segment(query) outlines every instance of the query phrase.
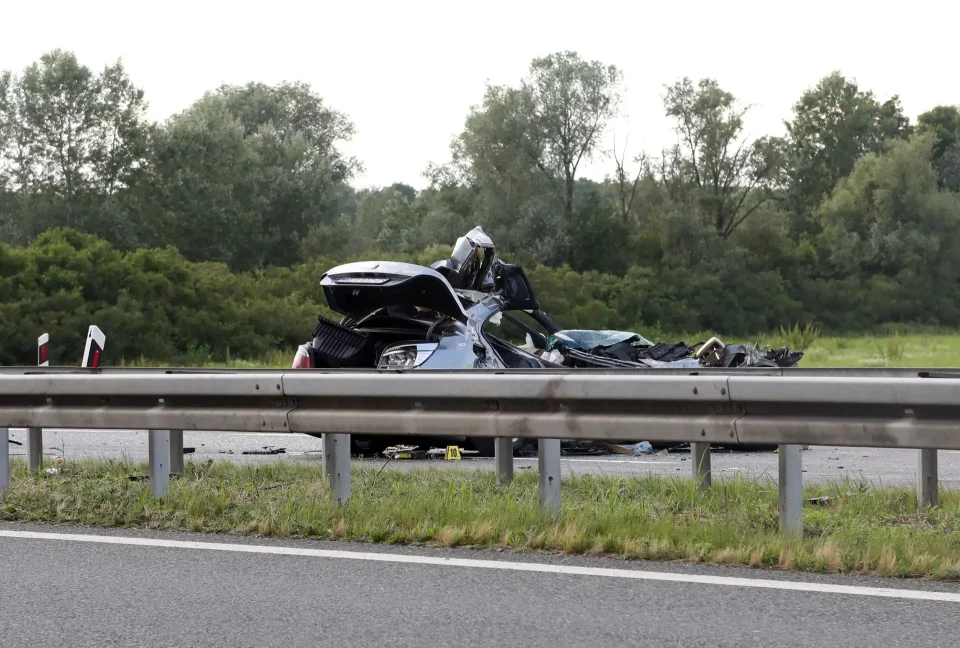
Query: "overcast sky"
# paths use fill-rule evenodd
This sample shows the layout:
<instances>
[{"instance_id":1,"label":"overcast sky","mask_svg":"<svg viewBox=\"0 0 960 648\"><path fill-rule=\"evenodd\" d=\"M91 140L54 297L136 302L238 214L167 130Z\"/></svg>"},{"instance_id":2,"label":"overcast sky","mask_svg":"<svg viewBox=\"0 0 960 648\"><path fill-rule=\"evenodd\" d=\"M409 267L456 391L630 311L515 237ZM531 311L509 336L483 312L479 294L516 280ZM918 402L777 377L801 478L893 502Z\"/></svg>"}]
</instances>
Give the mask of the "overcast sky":
<instances>
[{"instance_id":1,"label":"overcast sky","mask_svg":"<svg viewBox=\"0 0 960 648\"><path fill-rule=\"evenodd\" d=\"M516 84L532 58L567 49L620 67L625 75L624 117L615 127L621 141L628 133L631 155L643 148L653 154L676 139L662 111L663 85L683 77L713 77L745 103L754 104L747 123L751 135L782 133L782 121L802 91L836 68L883 99L898 93L910 118L937 104L960 104L956 70L959 9L948 0L895 3L834 1L726 2L656 2L489 0L482 2L415 0L396 2L273 0L269 2L186 0L49 0L42 2L3 0L0 69L20 70L51 48L74 50L82 64L98 69L120 57L135 82L146 91L151 119L161 120L187 107L205 91L224 83L305 81L357 125L357 136L345 147L366 165L357 185L380 185L401 181L422 188L425 164L448 160L449 141L460 130L470 106L481 101L485 82ZM584 170L598 180L609 169L610 163L599 159Z\"/></svg>"}]
</instances>

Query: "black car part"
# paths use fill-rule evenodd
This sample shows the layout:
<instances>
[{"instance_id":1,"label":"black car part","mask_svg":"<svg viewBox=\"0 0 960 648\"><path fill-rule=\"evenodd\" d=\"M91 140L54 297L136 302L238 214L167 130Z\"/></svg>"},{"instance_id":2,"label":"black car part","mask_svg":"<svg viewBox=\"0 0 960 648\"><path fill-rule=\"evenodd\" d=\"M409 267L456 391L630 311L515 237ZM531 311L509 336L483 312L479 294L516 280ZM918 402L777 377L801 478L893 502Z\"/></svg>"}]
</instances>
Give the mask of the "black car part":
<instances>
[{"instance_id":1,"label":"black car part","mask_svg":"<svg viewBox=\"0 0 960 648\"><path fill-rule=\"evenodd\" d=\"M318 319L318 324L313 333L313 341L311 348L313 355L312 367L320 368L340 368L371 367L376 365L376 351L374 342L366 335L328 320L321 315Z\"/></svg>"}]
</instances>

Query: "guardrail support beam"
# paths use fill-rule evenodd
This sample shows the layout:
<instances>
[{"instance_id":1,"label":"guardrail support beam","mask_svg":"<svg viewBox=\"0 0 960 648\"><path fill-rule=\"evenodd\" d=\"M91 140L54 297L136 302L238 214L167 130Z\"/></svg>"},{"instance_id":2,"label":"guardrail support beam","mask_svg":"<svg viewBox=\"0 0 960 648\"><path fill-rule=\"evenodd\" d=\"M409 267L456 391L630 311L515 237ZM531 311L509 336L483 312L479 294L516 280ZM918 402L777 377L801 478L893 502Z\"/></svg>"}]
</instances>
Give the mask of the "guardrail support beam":
<instances>
[{"instance_id":1,"label":"guardrail support beam","mask_svg":"<svg viewBox=\"0 0 960 648\"><path fill-rule=\"evenodd\" d=\"M148 445L149 467L148 473L150 494L154 497L162 497L168 492L169 486L171 456L170 451L170 438L171 434L169 430L148 430Z\"/></svg>"},{"instance_id":2,"label":"guardrail support beam","mask_svg":"<svg viewBox=\"0 0 960 648\"><path fill-rule=\"evenodd\" d=\"M510 438L495 438L495 456L496 472L501 483L509 483L513 480L514 474L513 449L513 440Z\"/></svg>"},{"instance_id":3,"label":"guardrail support beam","mask_svg":"<svg viewBox=\"0 0 960 648\"><path fill-rule=\"evenodd\" d=\"M183 430L170 430L170 470L171 474L177 474L182 475L184 471Z\"/></svg>"},{"instance_id":4,"label":"guardrail support beam","mask_svg":"<svg viewBox=\"0 0 960 648\"><path fill-rule=\"evenodd\" d=\"M693 479L698 482L698 487L702 490L708 490L712 485L711 453L709 442L693 442L691 445L691 459L693 463Z\"/></svg>"},{"instance_id":5,"label":"guardrail support beam","mask_svg":"<svg viewBox=\"0 0 960 648\"><path fill-rule=\"evenodd\" d=\"M779 514L780 532L784 535L801 538L803 529L802 509L803 503L802 460L800 445L779 445Z\"/></svg>"},{"instance_id":6,"label":"guardrail support beam","mask_svg":"<svg viewBox=\"0 0 960 648\"><path fill-rule=\"evenodd\" d=\"M351 475L350 434L331 434L323 433L322 438L322 444L324 475L329 483L332 497L336 506L341 506L349 500L351 487Z\"/></svg>"},{"instance_id":7,"label":"guardrail support beam","mask_svg":"<svg viewBox=\"0 0 960 648\"><path fill-rule=\"evenodd\" d=\"M557 439L542 439L538 440L539 492L539 497L541 510L546 513L559 514L561 507L561 441Z\"/></svg>"},{"instance_id":8,"label":"guardrail support beam","mask_svg":"<svg viewBox=\"0 0 960 648\"><path fill-rule=\"evenodd\" d=\"M938 502L938 451L934 449L919 449L918 454L918 465L917 488L918 502L920 506L935 506Z\"/></svg>"},{"instance_id":9,"label":"guardrail support beam","mask_svg":"<svg viewBox=\"0 0 960 648\"><path fill-rule=\"evenodd\" d=\"M9 488L9 428L0 428L0 494Z\"/></svg>"},{"instance_id":10,"label":"guardrail support beam","mask_svg":"<svg viewBox=\"0 0 960 648\"><path fill-rule=\"evenodd\" d=\"M42 444L42 428L29 428L27 439L27 453L28 467L30 471L38 471L42 466L43 461Z\"/></svg>"}]
</instances>

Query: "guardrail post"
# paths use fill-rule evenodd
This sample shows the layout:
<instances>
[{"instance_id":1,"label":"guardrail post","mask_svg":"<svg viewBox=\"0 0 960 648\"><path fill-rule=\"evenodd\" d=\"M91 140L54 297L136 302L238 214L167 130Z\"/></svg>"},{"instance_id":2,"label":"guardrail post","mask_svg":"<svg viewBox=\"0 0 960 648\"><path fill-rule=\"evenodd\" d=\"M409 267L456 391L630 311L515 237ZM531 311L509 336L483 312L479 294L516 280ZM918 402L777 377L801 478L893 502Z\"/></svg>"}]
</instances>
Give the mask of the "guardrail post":
<instances>
[{"instance_id":1,"label":"guardrail post","mask_svg":"<svg viewBox=\"0 0 960 648\"><path fill-rule=\"evenodd\" d=\"M693 462L693 479L698 482L698 487L702 490L708 490L712 485L712 474L710 444L709 442L693 442L691 445L691 458Z\"/></svg>"},{"instance_id":2,"label":"guardrail post","mask_svg":"<svg viewBox=\"0 0 960 648\"><path fill-rule=\"evenodd\" d=\"M38 471L42 466L43 461L42 446L42 428L28 428L27 451L28 467L30 471Z\"/></svg>"},{"instance_id":3,"label":"guardrail post","mask_svg":"<svg viewBox=\"0 0 960 648\"><path fill-rule=\"evenodd\" d=\"M514 475L513 452L513 440L510 438L495 438L495 456L496 472L501 483L508 483L512 481Z\"/></svg>"},{"instance_id":4,"label":"guardrail post","mask_svg":"<svg viewBox=\"0 0 960 648\"><path fill-rule=\"evenodd\" d=\"M183 435L183 430L170 430L170 470L171 474L183 474L184 470Z\"/></svg>"},{"instance_id":5,"label":"guardrail post","mask_svg":"<svg viewBox=\"0 0 960 648\"><path fill-rule=\"evenodd\" d=\"M920 449L918 452L918 467L917 488L918 502L920 506L935 506L938 502L938 451L935 449Z\"/></svg>"},{"instance_id":6,"label":"guardrail post","mask_svg":"<svg viewBox=\"0 0 960 648\"><path fill-rule=\"evenodd\" d=\"M779 445L779 512L780 532L785 535L793 536L799 539L802 535L803 527L802 513L803 499L802 466L802 457L800 445Z\"/></svg>"},{"instance_id":7,"label":"guardrail post","mask_svg":"<svg viewBox=\"0 0 960 648\"><path fill-rule=\"evenodd\" d=\"M163 497L167 492L169 487L170 467L170 430L149 430L148 437L149 469L148 473L150 494L154 497Z\"/></svg>"},{"instance_id":8,"label":"guardrail post","mask_svg":"<svg viewBox=\"0 0 960 648\"><path fill-rule=\"evenodd\" d=\"M540 506L543 512L547 513L558 514L561 508L561 443L559 439L538 439L539 492Z\"/></svg>"},{"instance_id":9,"label":"guardrail post","mask_svg":"<svg viewBox=\"0 0 960 648\"><path fill-rule=\"evenodd\" d=\"M0 492L6 491L9 487L9 428L0 428Z\"/></svg>"},{"instance_id":10,"label":"guardrail post","mask_svg":"<svg viewBox=\"0 0 960 648\"><path fill-rule=\"evenodd\" d=\"M322 444L324 476L328 479L333 499L337 506L344 504L350 498L351 482L351 475L350 434L331 434L323 433L322 438Z\"/></svg>"}]
</instances>

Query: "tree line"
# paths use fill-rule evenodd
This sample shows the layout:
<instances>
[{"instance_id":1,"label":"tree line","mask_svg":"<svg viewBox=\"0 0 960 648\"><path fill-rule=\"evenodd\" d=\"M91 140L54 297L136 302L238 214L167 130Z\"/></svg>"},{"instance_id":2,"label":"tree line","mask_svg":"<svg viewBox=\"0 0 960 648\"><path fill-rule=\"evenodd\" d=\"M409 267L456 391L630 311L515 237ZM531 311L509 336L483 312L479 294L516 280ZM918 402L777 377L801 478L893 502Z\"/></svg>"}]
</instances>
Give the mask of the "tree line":
<instances>
[{"instance_id":1,"label":"tree line","mask_svg":"<svg viewBox=\"0 0 960 648\"><path fill-rule=\"evenodd\" d=\"M594 323L604 320L612 325L677 332L707 330L741 335L806 321L834 332L866 331L885 324L960 327L957 277L960 271L960 109L936 105L911 122L896 97L879 98L839 72L831 72L799 95L781 134L751 138L744 129L749 109L715 79L679 79L663 88L663 112L676 131L676 145L662 151L627 155L628 142L614 137L609 125L619 114L624 75L616 66L563 51L535 59L518 85L487 85L481 103L469 109L462 131L451 143L449 159L427 166L427 187L419 191L402 183L376 188L353 187L361 162L341 152L356 126L305 83L226 85L209 92L183 111L158 124L146 118L147 99L118 62L95 72L69 52L51 51L23 70L0 73L0 239L9 258L31 258L49 245L56 227L96 236L119 260L171 254L191 272L216 275L247 287L275 276L277 298L310 293L298 307L303 331L316 311L318 263L353 258L441 258L456 238L478 223L492 236L504 257L528 267L558 318ZM194 320L169 349L184 352L187 338L201 339L222 324ZM589 160L604 160L610 171L603 179L583 177L582 169ZM262 334L289 342L279 322ZM15 286L23 277L10 266L2 275Z\"/></svg>"}]
</instances>

